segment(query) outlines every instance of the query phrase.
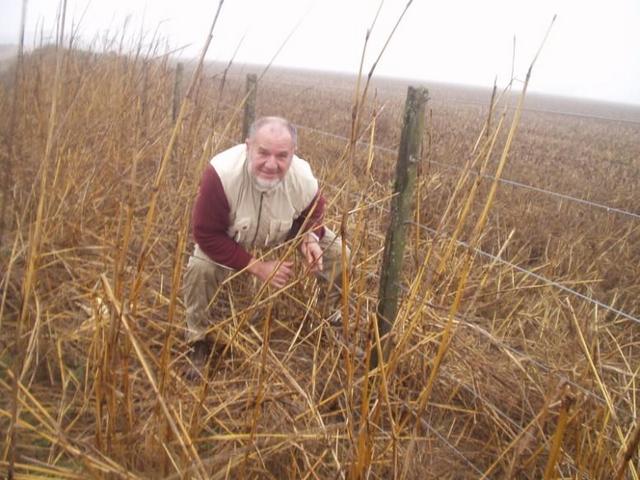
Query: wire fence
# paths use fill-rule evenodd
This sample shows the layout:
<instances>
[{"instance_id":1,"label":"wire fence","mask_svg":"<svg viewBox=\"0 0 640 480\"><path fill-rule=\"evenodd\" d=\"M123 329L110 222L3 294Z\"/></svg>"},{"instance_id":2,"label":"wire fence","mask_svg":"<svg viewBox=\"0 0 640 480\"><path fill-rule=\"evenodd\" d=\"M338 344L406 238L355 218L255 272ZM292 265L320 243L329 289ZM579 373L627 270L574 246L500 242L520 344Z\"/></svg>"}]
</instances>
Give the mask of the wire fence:
<instances>
[{"instance_id":1,"label":"wire fence","mask_svg":"<svg viewBox=\"0 0 640 480\"><path fill-rule=\"evenodd\" d=\"M517 271L533 278L551 287L556 288L613 314L624 318L635 323L640 324L640 318L612 306L568 287L567 286L527 269L478 248L473 247L466 242L455 239L457 244L466 248L471 249L477 254L483 257L496 261ZM434 235L443 236L449 239L453 238L428 226L414 221L408 221L407 223L424 230ZM325 181L324 184L336 190L341 188ZM388 208L381 206L388 213Z\"/></svg>"},{"instance_id":2,"label":"wire fence","mask_svg":"<svg viewBox=\"0 0 640 480\"><path fill-rule=\"evenodd\" d=\"M640 319L597 300L586 296L557 282L544 277L482 250L470 246L467 242L456 240L459 245L471 249L481 256L506 265L526 275L531 276L549 286L554 287L604 309L634 322L640 323ZM521 359L526 359L530 364L534 365L547 373L553 372L555 370L542 361L498 339L461 313L457 313L454 317L458 324L478 333L489 340L495 345L515 355ZM575 382L568 378L563 378L566 382L605 407L607 403L605 398ZM422 224L411 221L407 223L426 230L435 235L451 239L451 237ZM630 419L630 412L625 411L613 404L613 406L619 418ZM424 303L431 308L447 308L442 305L437 305L427 300L422 295L416 303ZM405 294L409 294L411 288L402 284L396 284ZM504 415L515 427L518 425L496 406L496 411ZM323 183L336 191L343 189L330 183ZM479 399L474 389L468 390L475 398ZM390 210L384 206L379 205L387 214Z\"/></svg>"},{"instance_id":3,"label":"wire fence","mask_svg":"<svg viewBox=\"0 0 640 480\"><path fill-rule=\"evenodd\" d=\"M458 245L471 250L480 256L502 264L523 274L531 277L541 282L550 287L558 289L577 298L632 322L640 324L640 318L612 306L568 287L559 282L552 280L532 271L522 267L500 257L475 247L464 241L457 239L455 241ZM408 221L406 223L429 232L435 236L443 237L451 240L452 237L428 226L414 221ZM337 191L341 191L341 188L325 181L323 184ZM380 202L376 204L388 213L389 209ZM398 285L406 294L409 291L407 287L403 285ZM513 349L513 352L521 355L525 355L521 352ZM457 319L464 322L464 320L461 316ZM434 308L439 306L431 304Z\"/></svg>"},{"instance_id":4,"label":"wire fence","mask_svg":"<svg viewBox=\"0 0 640 480\"><path fill-rule=\"evenodd\" d=\"M566 112L554 110L531 108L523 107L524 112L538 113L588 119L634 125L640 125L640 120L634 120L585 114L574 112ZM514 180L502 179L503 183L534 190L561 198L575 201L620 214L628 214L629 212L585 199L578 199L569 195L528 185ZM488 108L488 104L478 101L463 100L447 98L440 100L439 104L444 105L454 103L464 106L479 106ZM299 87L304 91L316 89L317 85L307 85L290 82L266 81L267 86L284 85ZM629 169L636 173L640 173L640 166L635 165L608 158L602 158L601 161ZM309 126L299 125L299 128L313 130L321 134L342 139L347 138L337 134L316 129ZM241 101L242 92L238 90L235 104L221 102L220 105L231 109L236 109ZM353 88L334 85L329 88L333 91L337 90L347 92L353 95ZM431 163L458 171L461 167L431 160ZM381 150L394 150L374 144L374 148ZM630 213L636 219L640 218L640 214ZM510 105L507 110L515 110ZM266 84L264 79L261 84Z\"/></svg>"},{"instance_id":5,"label":"wire fence","mask_svg":"<svg viewBox=\"0 0 640 480\"><path fill-rule=\"evenodd\" d=\"M499 257L472 246L466 242L460 240L456 240L457 244L471 250L477 254L492 260L498 262L546 284L546 285L554 287L594 305L614 314L620 316L636 323L640 324L640 319L630 314L615 308L598 300L583 294L560 283L549 279L541 275L512 263ZM411 221L408 223L436 235L439 233L434 229L422 224Z\"/></svg>"},{"instance_id":6,"label":"wire fence","mask_svg":"<svg viewBox=\"0 0 640 480\"><path fill-rule=\"evenodd\" d=\"M561 199L606 211L608 213L615 213L636 220L640 220L640 214L607 205L589 200L550 190L509 179L499 178L486 174L482 174L473 170L468 170L472 175L479 176L486 179L495 180L504 184ZM295 124L296 128L310 131L322 135L344 141L350 141L348 137L300 124ZM448 164L429 159L429 163L437 165L447 169L453 170L458 172L464 170L463 166ZM372 147L377 150L392 154L397 154L397 149L382 146L374 144ZM370 145L366 142L360 140L357 145L365 147Z\"/></svg>"}]
</instances>

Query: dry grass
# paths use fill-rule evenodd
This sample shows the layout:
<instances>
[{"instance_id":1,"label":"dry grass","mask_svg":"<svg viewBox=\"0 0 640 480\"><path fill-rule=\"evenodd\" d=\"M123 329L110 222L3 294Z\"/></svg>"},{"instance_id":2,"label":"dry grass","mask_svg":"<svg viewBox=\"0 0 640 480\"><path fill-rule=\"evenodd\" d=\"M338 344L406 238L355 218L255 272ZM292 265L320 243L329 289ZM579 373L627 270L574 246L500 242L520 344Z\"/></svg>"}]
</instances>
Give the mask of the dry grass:
<instances>
[{"instance_id":1,"label":"dry grass","mask_svg":"<svg viewBox=\"0 0 640 480\"><path fill-rule=\"evenodd\" d=\"M416 221L443 233L438 237L414 225L410 230L403 282L406 290L393 338L396 345L385 368L370 375L352 347L377 348L375 322L377 283L395 154L362 146L346 157L348 141L300 128L300 153L314 165L330 204L327 223L337 231L345 213L354 266L350 282L351 342L344 347L324 323L316 282L300 273L293 284L276 293L238 277L222 292L231 308L220 332L230 345L225 354L214 358L208 381L185 380L184 312L179 293L181 274L192 246L188 221L201 170L211 156L239 137L244 71L228 71L222 88L220 69L212 65L196 83L169 159L159 175L173 129L174 66L152 49L135 56L43 49L26 56L18 90L9 82L0 89L0 118L4 132L12 99L18 98L9 214L2 242L2 307L0 345L0 431L12 428L12 410L17 404L15 436L0 440L0 471L24 477L387 478L610 478L617 467L629 478L637 478L637 432L638 326L503 264L469 256L467 250L447 240L453 234L507 260L636 316L640 315L639 221L501 184L484 226L482 213L491 184L438 165L463 166L474 159L473 148L485 121L490 93L434 87L419 181ZM543 113L539 100L535 111L525 111L502 176L632 211L638 207L640 125ZM283 114L297 123L349 138L353 79L272 69L259 84L257 114ZM360 121L367 126L376 113L374 143L395 149L399 138L404 89L400 81L374 80ZM487 173L495 174L508 129L496 130L505 100L497 105L490 132L497 140L492 152L484 146ZM506 111L505 126L512 121L513 109Z\"/></svg>"}]
</instances>

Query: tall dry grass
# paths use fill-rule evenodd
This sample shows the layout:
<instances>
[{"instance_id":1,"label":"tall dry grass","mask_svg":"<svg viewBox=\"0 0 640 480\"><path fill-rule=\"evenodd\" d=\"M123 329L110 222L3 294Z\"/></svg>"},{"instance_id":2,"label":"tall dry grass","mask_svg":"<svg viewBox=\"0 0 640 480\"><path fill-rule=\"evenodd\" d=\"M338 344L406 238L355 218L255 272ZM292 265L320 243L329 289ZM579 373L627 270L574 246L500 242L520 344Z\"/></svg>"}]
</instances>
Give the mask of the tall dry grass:
<instances>
[{"instance_id":1,"label":"tall dry grass","mask_svg":"<svg viewBox=\"0 0 640 480\"><path fill-rule=\"evenodd\" d=\"M180 112L174 117L175 66L157 42L132 54L111 53L120 36L105 41L104 52L41 48L24 57L22 83L0 90L0 118L5 128L12 99L17 98L10 214L1 246L3 263L0 350L0 430L15 429L13 439L2 438L0 470L16 476L170 478L330 478L556 478L636 478L638 326L495 260L485 260L450 239L456 238L638 317L638 223L615 215L496 184L472 174L478 168L495 176L498 164L506 177L633 210L637 204L638 125L616 124L525 111L519 123L504 98L493 106L488 134L480 134L488 116L490 91L479 104L464 105L433 90L425 147L418 183L415 222L411 225L402 286L405 292L392 338L389 361L373 372L366 371L371 351L382 347L375 323L377 286L395 154L367 147L367 142L397 148L403 91L396 82L373 80L354 118L352 79L271 70L259 82L257 114L284 114L296 123L338 135L333 137L301 127L299 152L312 163L329 203L327 225L348 235L354 264L349 279L347 343L327 325L317 283L299 270L294 283L277 292L236 277L218 294L228 307L216 333L226 340L225 353L212 359L207 380L188 381L180 280L191 246L188 218L201 170L212 155L239 139L244 70L209 68L195 78ZM295 243L267 255L292 256ZM521 129L508 141L510 123ZM461 167L453 172L437 165L443 163Z\"/></svg>"}]
</instances>

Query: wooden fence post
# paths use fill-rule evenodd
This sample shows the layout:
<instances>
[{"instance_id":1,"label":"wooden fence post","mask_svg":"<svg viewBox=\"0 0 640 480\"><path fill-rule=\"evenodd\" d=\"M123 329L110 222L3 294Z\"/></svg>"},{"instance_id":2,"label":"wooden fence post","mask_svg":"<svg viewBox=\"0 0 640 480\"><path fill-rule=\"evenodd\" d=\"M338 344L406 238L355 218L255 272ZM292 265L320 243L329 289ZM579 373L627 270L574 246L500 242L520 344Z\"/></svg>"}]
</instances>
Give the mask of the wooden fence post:
<instances>
[{"instance_id":1,"label":"wooden fence post","mask_svg":"<svg viewBox=\"0 0 640 480\"><path fill-rule=\"evenodd\" d=\"M377 322L380 339L391 330L397 313L399 276L402 269L405 241L406 222L411 219L411 209L417 166L421 156L422 135L424 130L424 119L425 105L428 99L428 91L424 88L415 88L410 86L407 93L401 137L396 168L396 175L394 187L394 195L391 202L390 221L386 235L383 262L381 268L377 312ZM371 368L375 368L379 362L377 348L373 348L371 359ZM383 341L383 354L386 358L388 341Z\"/></svg>"},{"instance_id":2,"label":"wooden fence post","mask_svg":"<svg viewBox=\"0 0 640 480\"><path fill-rule=\"evenodd\" d=\"M181 103L181 99L180 97L183 73L184 69L184 64L181 62L179 62L176 67L174 82L173 96L172 111L172 119L174 123L175 123L180 107Z\"/></svg>"},{"instance_id":3,"label":"wooden fence post","mask_svg":"<svg viewBox=\"0 0 640 480\"><path fill-rule=\"evenodd\" d=\"M257 74L247 74L246 80L245 95L247 96L244 108L244 113L242 135L240 142L244 142L248 136L250 126L255 121L255 114L257 90Z\"/></svg>"}]
</instances>

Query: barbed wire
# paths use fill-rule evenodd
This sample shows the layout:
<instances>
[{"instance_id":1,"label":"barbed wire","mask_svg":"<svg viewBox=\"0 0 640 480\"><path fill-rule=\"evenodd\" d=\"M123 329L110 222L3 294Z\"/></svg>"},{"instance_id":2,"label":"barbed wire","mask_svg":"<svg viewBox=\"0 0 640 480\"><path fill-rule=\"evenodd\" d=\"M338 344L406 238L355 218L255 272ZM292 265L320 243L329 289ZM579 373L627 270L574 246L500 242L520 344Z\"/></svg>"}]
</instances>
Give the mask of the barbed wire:
<instances>
[{"instance_id":1,"label":"barbed wire","mask_svg":"<svg viewBox=\"0 0 640 480\"><path fill-rule=\"evenodd\" d=\"M418 415L418 413L413 410L409 407L408 403L404 403L404 407L412 413L421 423L425 427L439 438L444 444L460 458L474 471L482 477L485 473L477 467L471 460L454 445L442 434L436 429L426 420Z\"/></svg>"},{"instance_id":2,"label":"barbed wire","mask_svg":"<svg viewBox=\"0 0 640 480\"><path fill-rule=\"evenodd\" d=\"M553 280L547 278L534 272L477 248L464 241L456 239L455 242L459 245L472 250L479 255L498 262L546 284L564 291L594 305L614 314L625 318L633 322L640 324L640 319L632 315L591 297L581 293L562 284ZM436 235L439 235L436 230L423 224L412 221L408 221L405 223L410 224Z\"/></svg>"},{"instance_id":3,"label":"barbed wire","mask_svg":"<svg viewBox=\"0 0 640 480\"><path fill-rule=\"evenodd\" d=\"M481 174L473 170L469 170L470 174L491 180L496 180L502 183L515 187L524 189L570 201L606 211L608 213L614 213L632 218L636 220L640 220L640 214L609 206L604 204L558 192L527 184L513 180L504 178L497 178L491 175L485 174ZM300 124L294 124L296 128L310 131L344 141L351 141L348 137ZM447 169L458 171L464 170L463 166L448 164L430 159L429 163L437 165ZM373 144L374 149L386 152L392 154L397 154L398 150L396 149ZM364 147L368 147L370 143L358 140L357 145Z\"/></svg>"}]
</instances>

